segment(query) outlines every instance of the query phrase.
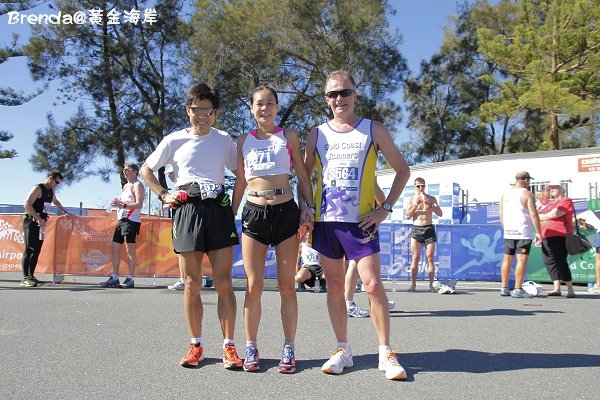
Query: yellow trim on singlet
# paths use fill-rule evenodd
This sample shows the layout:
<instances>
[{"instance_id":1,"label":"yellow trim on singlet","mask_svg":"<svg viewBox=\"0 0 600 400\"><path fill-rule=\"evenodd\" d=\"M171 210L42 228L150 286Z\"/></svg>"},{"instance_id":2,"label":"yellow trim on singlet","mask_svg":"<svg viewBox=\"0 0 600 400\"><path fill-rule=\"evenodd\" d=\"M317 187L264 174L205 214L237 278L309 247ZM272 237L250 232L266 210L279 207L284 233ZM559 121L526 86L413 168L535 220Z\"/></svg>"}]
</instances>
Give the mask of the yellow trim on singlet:
<instances>
[{"instance_id":1,"label":"yellow trim on singlet","mask_svg":"<svg viewBox=\"0 0 600 400\"><path fill-rule=\"evenodd\" d=\"M314 202L316 210L315 215L314 221L320 221L321 215L322 197L323 193L322 188L322 178L323 166L321 162L320 158L316 152L315 154L315 164L317 172L317 182L316 187L314 191Z\"/></svg>"},{"instance_id":2,"label":"yellow trim on singlet","mask_svg":"<svg viewBox=\"0 0 600 400\"><path fill-rule=\"evenodd\" d=\"M374 187L376 179L375 175L375 171L377 160L377 153L374 148L374 146L371 146L365 159L365 164L363 168L362 180L360 185L359 204L359 211L360 215L366 214L376 208L375 199L375 191Z\"/></svg>"}]
</instances>

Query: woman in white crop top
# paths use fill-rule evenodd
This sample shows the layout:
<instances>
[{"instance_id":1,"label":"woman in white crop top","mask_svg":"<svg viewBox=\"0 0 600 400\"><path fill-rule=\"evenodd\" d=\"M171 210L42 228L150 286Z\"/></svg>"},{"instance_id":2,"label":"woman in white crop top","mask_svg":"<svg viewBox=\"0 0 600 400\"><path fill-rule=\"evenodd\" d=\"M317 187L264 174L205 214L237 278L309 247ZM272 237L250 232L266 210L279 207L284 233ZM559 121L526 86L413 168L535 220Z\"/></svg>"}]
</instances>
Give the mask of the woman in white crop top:
<instances>
[{"instance_id":1,"label":"woman in white crop top","mask_svg":"<svg viewBox=\"0 0 600 400\"><path fill-rule=\"evenodd\" d=\"M257 123L257 128L241 136L237 143L238 165L232 203L233 210L236 214L247 187L248 191L242 214L242 252L247 281L244 309L245 330L247 342L246 356L243 367L246 372L260 369L257 345L257 336L261 315L261 298L264 285L265 265L267 250L270 245L275 248L284 340L279 372L290 373L295 372L294 341L297 327L298 311L294 277L296 272L299 244L296 233L302 224L312 227L313 218L312 205L301 204L299 209L294 199L290 184L292 169L296 172L299 188L304 199L312 199L312 187L301 156L300 143L296 131L277 127L274 122L278 111L277 93L269 87L258 87L253 91L251 99L251 112Z\"/></svg>"}]
</instances>

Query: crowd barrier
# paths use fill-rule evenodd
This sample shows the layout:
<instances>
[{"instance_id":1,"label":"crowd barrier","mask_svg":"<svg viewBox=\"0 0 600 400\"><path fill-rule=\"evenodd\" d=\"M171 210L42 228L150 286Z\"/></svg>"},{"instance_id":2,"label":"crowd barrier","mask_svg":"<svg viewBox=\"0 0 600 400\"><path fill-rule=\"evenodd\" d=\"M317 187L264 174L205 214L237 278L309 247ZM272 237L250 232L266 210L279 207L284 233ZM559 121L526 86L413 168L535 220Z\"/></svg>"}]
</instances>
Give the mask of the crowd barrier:
<instances>
[{"instance_id":1,"label":"crowd barrier","mask_svg":"<svg viewBox=\"0 0 600 400\"><path fill-rule=\"evenodd\" d=\"M112 272L111 253L111 242L116 220L104 212L83 217L70 216L52 217L48 221L44 243L36 270L36 274L107 275ZM499 281L503 250L502 229L500 225L487 224L483 225L436 225L438 241L435 256L436 276L441 279ZM137 258L136 276L179 277L177 257L172 248L171 235L171 220L167 218L143 217L136 248ZM410 225L398 223L385 223L380 226L382 273L384 279L410 279ZM21 215L0 214L0 272L21 272L21 262L24 246ZM593 249L582 255L568 258L574 282L583 283L595 280L595 253ZM550 280L543 262L540 248L532 247L529 259L526 279L545 282ZM234 246L233 277L245 277L241 250L241 246ZM270 247L267 252L265 273L266 277L276 277L275 250ZM127 274L127 267L125 249L121 248L120 274ZM419 279L427 279L426 266L423 261L419 267ZM210 265L206 256L202 275L212 276ZM592 243L595 238L595 232L589 232ZM242 232L240 224L237 220L238 232Z\"/></svg>"}]
</instances>

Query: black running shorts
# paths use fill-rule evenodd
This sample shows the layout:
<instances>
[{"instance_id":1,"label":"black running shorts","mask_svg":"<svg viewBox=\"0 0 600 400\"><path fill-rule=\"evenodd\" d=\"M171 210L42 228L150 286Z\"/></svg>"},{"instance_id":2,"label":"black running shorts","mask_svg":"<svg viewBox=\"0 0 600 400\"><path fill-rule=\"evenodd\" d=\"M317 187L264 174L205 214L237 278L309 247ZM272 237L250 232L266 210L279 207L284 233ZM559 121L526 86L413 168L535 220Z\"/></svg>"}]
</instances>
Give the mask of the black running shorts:
<instances>
[{"instance_id":1,"label":"black running shorts","mask_svg":"<svg viewBox=\"0 0 600 400\"><path fill-rule=\"evenodd\" d=\"M430 243L435 243L437 240L435 229L433 225L426 225L422 226L414 225L411 234L411 238L415 239L418 242L426 245Z\"/></svg>"},{"instance_id":2,"label":"black running shorts","mask_svg":"<svg viewBox=\"0 0 600 400\"><path fill-rule=\"evenodd\" d=\"M114 233L112 241L116 243L123 244L124 242L129 243L136 243L136 236L139 234L141 223L130 220L126 218L122 218L122 219L118 221Z\"/></svg>"},{"instance_id":3,"label":"black running shorts","mask_svg":"<svg viewBox=\"0 0 600 400\"><path fill-rule=\"evenodd\" d=\"M175 209L172 231L174 252L178 253L192 251L198 251L205 252L233 246L239 244L239 239L232 209L230 205L222 206L214 199L207 199L186 203Z\"/></svg>"},{"instance_id":4,"label":"black running shorts","mask_svg":"<svg viewBox=\"0 0 600 400\"><path fill-rule=\"evenodd\" d=\"M532 244L532 240L522 239L504 239L504 255L515 255L518 249L518 254L529 254Z\"/></svg>"},{"instance_id":5,"label":"black running shorts","mask_svg":"<svg viewBox=\"0 0 600 400\"><path fill-rule=\"evenodd\" d=\"M273 205L259 205L246 201L242 214L242 233L266 245L270 245L275 246L296 234L299 227L300 215L299 208L293 199L284 203Z\"/></svg>"}]
</instances>

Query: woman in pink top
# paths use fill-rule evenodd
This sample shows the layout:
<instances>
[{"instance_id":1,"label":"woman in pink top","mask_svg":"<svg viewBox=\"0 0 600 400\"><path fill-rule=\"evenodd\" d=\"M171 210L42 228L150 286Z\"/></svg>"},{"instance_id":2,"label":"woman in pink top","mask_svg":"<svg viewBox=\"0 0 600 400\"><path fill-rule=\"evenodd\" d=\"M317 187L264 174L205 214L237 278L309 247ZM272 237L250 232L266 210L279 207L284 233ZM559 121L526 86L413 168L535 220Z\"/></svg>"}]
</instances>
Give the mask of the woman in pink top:
<instances>
[{"instance_id":1,"label":"woman in pink top","mask_svg":"<svg viewBox=\"0 0 600 400\"><path fill-rule=\"evenodd\" d=\"M244 315L246 339L246 354L243 367L246 372L260 369L257 345L257 336L261 315L261 298L264 286L265 264L268 247L273 245L276 255L277 283L281 299L281 315L284 337L282 356L279 365L279 373L291 373L295 371L295 361L294 342L297 328L298 308L294 280L298 258L299 240L296 234L301 224L311 226L314 215L314 204L296 204L290 183L291 174L294 169L298 180L298 187L304 199L312 199L312 187L301 156L300 143L296 131L277 127L274 122L278 111L277 93L272 89L264 86L254 89L251 98L251 112L257 123L257 128L241 136L237 141L238 166L232 203L233 211L237 213L244 191L248 190L242 214L242 253L247 282L244 306Z\"/></svg>"},{"instance_id":2,"label":"woman in pink top","mask_svg":"<svg viewBox=\"0 0 600 400\"><path fill-rule=\"evenodd\" d=\"M561 296L561 282L565 283L568 291L567 298L574 298L575 294L572 283L572 277L567 260L566 239L567 229L570 234L573 230L572 223L574 212L574 206L572 200L564 195L565 192L560 181L552 181L546 186L552 199L548 204L539 211L543 238L542 247L544 262L554 285L553 290L548 293L548 296Z\"/></svg>"}]
</instances>

